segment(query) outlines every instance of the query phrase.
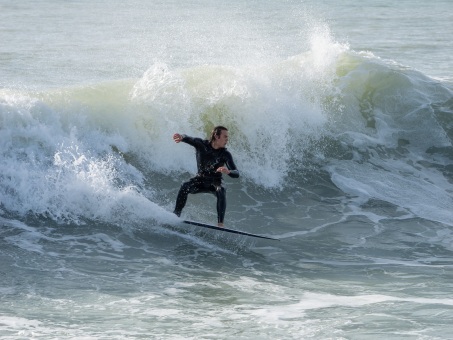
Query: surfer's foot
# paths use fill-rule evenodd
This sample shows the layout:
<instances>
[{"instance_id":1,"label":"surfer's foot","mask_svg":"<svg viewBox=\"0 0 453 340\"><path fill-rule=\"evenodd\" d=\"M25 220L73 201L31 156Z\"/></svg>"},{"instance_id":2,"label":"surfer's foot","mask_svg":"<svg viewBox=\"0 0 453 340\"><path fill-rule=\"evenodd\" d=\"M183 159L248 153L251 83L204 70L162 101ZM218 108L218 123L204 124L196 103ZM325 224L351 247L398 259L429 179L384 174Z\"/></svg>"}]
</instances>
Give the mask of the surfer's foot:
<instances>
[{"instance_id":1,"label":"surfer's foot","mask_svg":"<svg viewBox=\"0 0 453 340\"><path fill-rule=\"evenodd\" d=\"M222 227L223 228L224 227L224 223L218 223L217 225L218 227Z\"/></svg>"},{"instance_id":2,"label":"surfer's foot","mask_svg":"<svg viewBox=\"0 0 453 340\"><path fill-rule=\"evenodd\" d=\"M180 217L181 213L182 212L177 212L176 209L173 213L179 217Z\"/></svg>"}]
</instances>

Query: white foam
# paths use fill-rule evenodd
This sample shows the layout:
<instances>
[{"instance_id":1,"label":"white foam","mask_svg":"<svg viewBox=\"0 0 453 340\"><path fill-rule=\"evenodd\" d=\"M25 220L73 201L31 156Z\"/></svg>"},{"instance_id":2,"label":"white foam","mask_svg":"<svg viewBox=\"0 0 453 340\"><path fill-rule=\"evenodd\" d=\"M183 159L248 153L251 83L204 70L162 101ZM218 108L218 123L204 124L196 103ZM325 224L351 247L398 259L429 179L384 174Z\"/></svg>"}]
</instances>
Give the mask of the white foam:
<instances>
[{"instance_id":1,"label":"white foam","mask_svg":"<svg viewBox=\"0 0 453 340\"><path fill-rule=\"evenodd\" d=\"M353 307L357 308L370 305L376 304L394 302L392 303L407 302L417 304L434 304L446 306L453 306L453 299L408 298L401 298L377 294L348 296L317 293L304 293L300 301L296 303L290 304L271 306L250 310L249 313L258 317L264 322L273 323L278 323L297 318L302 318L307 311L321 309L336 307Z\"/></svg>"},{"instance_id":2,"label":"white foam","mask_svg":"<svg viewBox=\"0 0 453 340\"><path fill-rule=\"evenodd\" d=\"M12 317L4 315L0 316L0 324L6 327L13 329L18 329L39 327L43 323L41 322L36 320L32 320L24 318L18 317Z\"/></svg>"},{"instance_id":3,"label":"white foam","mask_svg":"<svg viewBox=\"0 0 453 340\"><path fill-rule=\"evenodd\" d=\"M453 214L450 208L453 206L452 185L441 173L434 169L418 168L408 165L402 161L394 160L390 162L376 160L377 166L370 163L362 163L339 161L335 162L335 165L328 168L332 175L332 181L342 190L359 198L359 203L363 203L371 198L379 199L410 210L416 216L443 223L453 226Z\"/></svg>"}]
</instances>

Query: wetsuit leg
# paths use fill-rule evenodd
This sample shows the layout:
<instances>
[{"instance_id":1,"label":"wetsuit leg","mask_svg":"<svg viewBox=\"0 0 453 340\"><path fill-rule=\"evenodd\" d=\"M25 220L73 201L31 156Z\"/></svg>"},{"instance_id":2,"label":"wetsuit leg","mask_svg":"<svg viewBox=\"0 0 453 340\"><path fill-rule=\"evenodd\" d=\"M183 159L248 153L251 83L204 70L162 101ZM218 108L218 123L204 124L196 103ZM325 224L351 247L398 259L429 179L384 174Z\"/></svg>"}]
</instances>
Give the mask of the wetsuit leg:
<instances>
[{"instance_id":1,"label":"wetsuit leg","mask_svg":"<svg viewBox=\"0 0 453 340\"><path fill-rule=\"evenodd\" d=\"M190 193L192 194L200 192L202 189L200 183L196 181L193 179L189 180L189 181L182 184L177 196L174 212L178 217L181 215L182 210L185 206L187 201L188 194Z\"/></svg>"},{"instance_id":2,"label":"wetsuit leg","mask_svg":"<svg viewBox=\"0 0 453 340\"><path fill-rule=\"evenodd\" d=\"M215 194L217 198L217 207L218 223L223 223L224 218L226 209L226 190L224 187L218 186L216 189Z\"/></svg>"},{"instance_id":3,"label":"wetsuit leg","mask_svg":"<svg viewBox=\"0 0 453 340\"><path fill-rule=\"evenodd\" d=\"M178 217L180 216L182 211L186 204L188 196L188 194L205 193L212 192L217 198L217 209L218 223L223 223L224 218L226 209L226 189L219 185L214 185L209 182L207 183L199 180L196 178L194 178L182 184L177 197L174 212Z\"/></svg>"}]
</instances>

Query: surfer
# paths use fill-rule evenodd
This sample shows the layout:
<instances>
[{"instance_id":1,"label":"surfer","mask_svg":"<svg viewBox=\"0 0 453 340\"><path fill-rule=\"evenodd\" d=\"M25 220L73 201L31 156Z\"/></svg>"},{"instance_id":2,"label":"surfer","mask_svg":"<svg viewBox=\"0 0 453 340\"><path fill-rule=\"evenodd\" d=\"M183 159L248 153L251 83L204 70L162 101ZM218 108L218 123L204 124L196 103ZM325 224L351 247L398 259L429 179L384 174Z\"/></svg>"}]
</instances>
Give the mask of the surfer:
<instances>
[{"instance_id":1,"label":"surfer","mask_svg":"<svg viewBox=\"0 0 453 340\"><path fill-rule=\"evenodd\" d=\"M231 154L225 147L228 141L228 129L222 126L218 126L213 129L210 140L205 140L188 136L183 134L175 133L172 139L177 143L184 142L195 147L198 173L197 175L181 185L177 198L174 213L179 217L187 201L188 194L209 193L216 195L217 199L217 206L218 226L222 228L226 209L226 190L222 185L222 174L226 174L233 178L238 178L239 174Z\"/></svg>"}]
</instances>

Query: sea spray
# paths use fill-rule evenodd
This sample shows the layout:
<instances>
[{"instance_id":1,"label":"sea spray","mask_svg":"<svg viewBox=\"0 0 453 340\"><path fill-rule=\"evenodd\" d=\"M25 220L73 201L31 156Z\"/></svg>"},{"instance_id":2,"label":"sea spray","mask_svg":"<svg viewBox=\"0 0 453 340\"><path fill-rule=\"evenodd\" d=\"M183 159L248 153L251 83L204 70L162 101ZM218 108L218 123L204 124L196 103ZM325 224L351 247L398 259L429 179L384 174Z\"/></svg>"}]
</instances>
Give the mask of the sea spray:
<instances>
[{"instance_id":1,"label":"sea spray","mask_svg":"<svg viewBox=\"0 0 453 340\"><path fill-rule=\"evenodd\" d=\"M150 162L159 161L153 166L157 169L171 169L183 168L187 171L194 171L193 165L190 161L184 148L175 148L167 142L173 131L203 137L208 135L213 126L221 124L229 128L232 136L230 146L244 175L258 184L269 187L280 187L291 168L291 162L303 154L303 150L309 143L310 139L318 139L327 120L326 103L332 104L337 93L334 83L336 59L346 51L345 47L332 42L326 31L320 36L313 36L314 50L274 64L235 68L230 66L208 65L182 70L171 70L166 64L157 64L151 67L134 86L131 93L131 101L143 110L141 115L146 122L143 127L149 136L149 143L154 146L147 152Z\"/></svg>"}]
</instances>

